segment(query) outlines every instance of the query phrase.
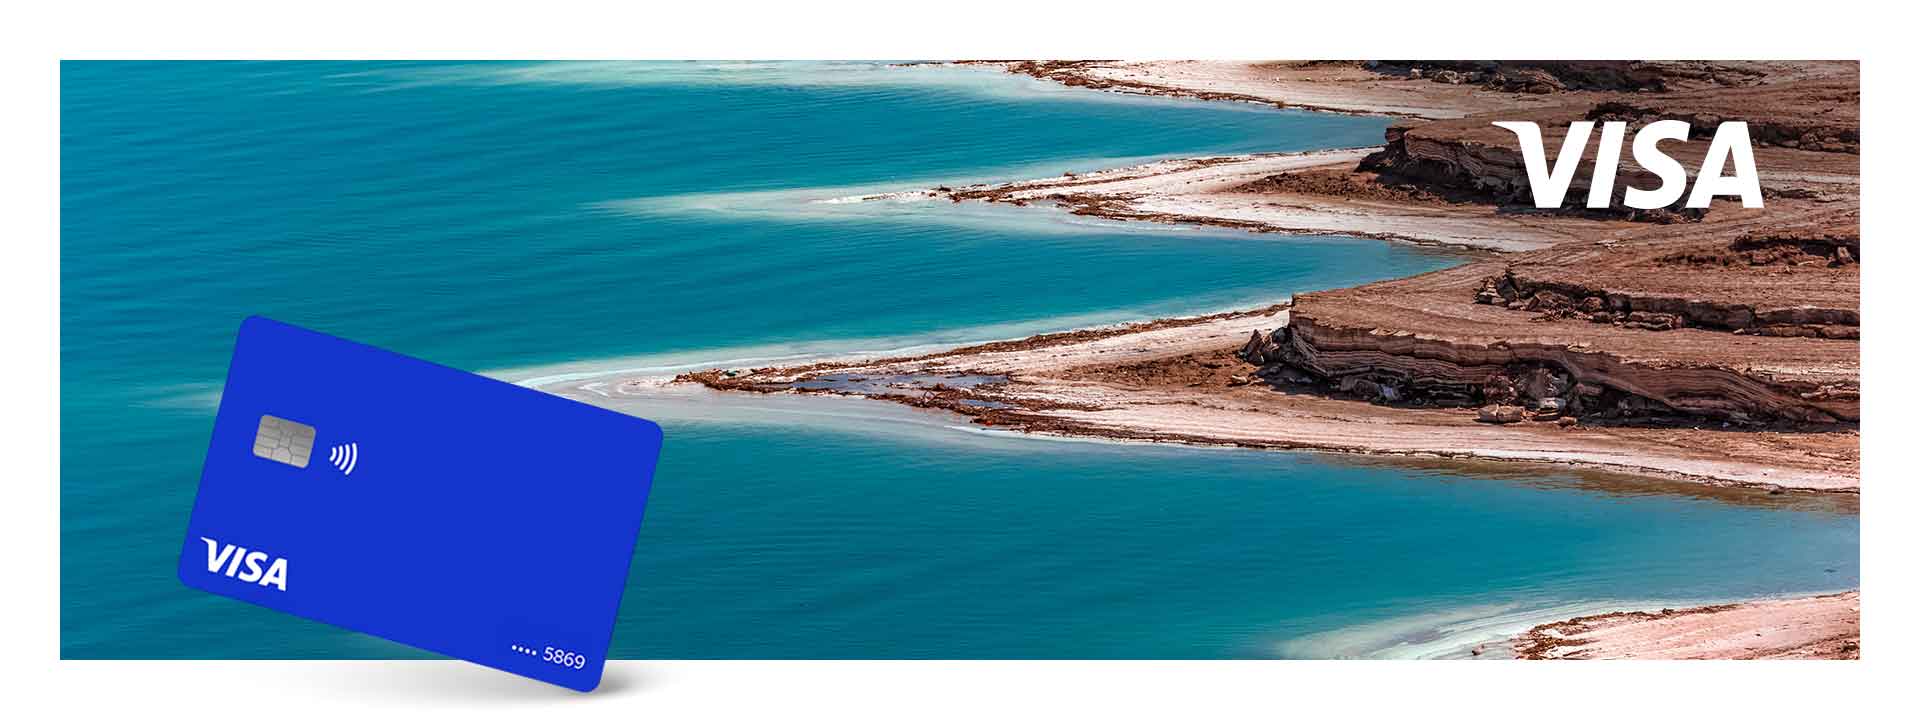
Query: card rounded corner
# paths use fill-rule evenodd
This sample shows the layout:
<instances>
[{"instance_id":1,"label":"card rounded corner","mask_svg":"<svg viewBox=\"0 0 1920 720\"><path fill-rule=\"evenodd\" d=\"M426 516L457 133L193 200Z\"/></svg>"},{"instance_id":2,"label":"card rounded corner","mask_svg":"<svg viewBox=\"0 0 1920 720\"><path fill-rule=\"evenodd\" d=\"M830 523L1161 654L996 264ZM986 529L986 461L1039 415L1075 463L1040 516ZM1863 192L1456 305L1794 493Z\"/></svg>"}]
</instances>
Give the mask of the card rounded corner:
<instances>
[{"instance_id":1,"label":"card rounded corner","mask_svg":"<svg viewBox=\"0 0 1920 720\"><path fill-rule=\"evenodd\" d=\"M657 449L664 443L664 430L661 425L652 420L638 416L622 414L630 423L634 427L638 429L639 439L643 440L646 445L650 445Z\"/></svg>"},{"instance_id":2,"label":"card rounded corner","mask_svg":"<svg viewBox=\"0 0 1920 720\"><path fill-rule=\"evenodd\" d=\"M196 590L203 590L200 586L195 584L191 579L183 563L176 562L175 578L185 587Z\"/></svg>"},{"instance_id":3,"label":"card rounded corner","mask_svg":"<svg viewBox=\"0 0 1920 720\"><path fill-rule=\"evenodd\" d=\"M272 319L260 314L255 313L246 315L239 323L238 332L245 333L250 329L265 323L274 323Z\"/></svg>"}]
</instances>

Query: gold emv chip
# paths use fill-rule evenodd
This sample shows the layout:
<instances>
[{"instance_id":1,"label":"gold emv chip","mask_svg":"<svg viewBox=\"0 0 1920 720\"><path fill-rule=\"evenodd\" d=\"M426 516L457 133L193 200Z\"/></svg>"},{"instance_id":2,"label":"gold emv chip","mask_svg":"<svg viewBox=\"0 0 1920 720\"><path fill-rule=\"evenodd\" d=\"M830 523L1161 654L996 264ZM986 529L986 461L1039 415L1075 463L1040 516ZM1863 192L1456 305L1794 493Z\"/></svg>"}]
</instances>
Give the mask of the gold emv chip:
<instances>
[{"instance_id":1,"label":"gold emv chip","mask_svg":"<svg viewBox=\"0 0 1920 720\"><path fill-rule=\"evenodd\" d=\"M307 467L317 430L312 426L270 415L263 415L260 420L253 449L253 455L301 468Z\"/></svg>"}]
</instances>

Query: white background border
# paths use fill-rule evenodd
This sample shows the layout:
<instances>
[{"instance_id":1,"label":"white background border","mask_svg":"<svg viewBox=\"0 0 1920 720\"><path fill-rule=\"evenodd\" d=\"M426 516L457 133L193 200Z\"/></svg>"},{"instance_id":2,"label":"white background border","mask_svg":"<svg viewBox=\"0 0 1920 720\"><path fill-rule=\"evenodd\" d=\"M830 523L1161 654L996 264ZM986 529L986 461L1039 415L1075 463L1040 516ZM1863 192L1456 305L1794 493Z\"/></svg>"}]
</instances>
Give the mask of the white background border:
<instances>
[{"instance_id":1,"label":"white background border","mask_svg":"<svg viewBox=\"0 0 1920 720\"><path fill-rule=\"evenodd\" d=\"M1916 118L1910 92L1912 18L1841 2L1672 4L1635 8L1623 3L1511 4L1507 10L1470 2L1260 3L835 3L687 2L664 8L628 3L419 3L346 1L317 4L194 2L16 4L1 31L8 102L0 113L6 259L0 263L0 316L9 346L0 361L11 384L0 430L0 512L7 567L0 607L6 701L48 712L284 716L446 709L477 713L567 710L603 715L884 717L1325 715L1732 716L1854 716L1870 708L1911 707L1915 627L1912 443L1914 389L1889 373L1914 363L1904 320L1915 316L1912 202L1914 155L1905 125ZM1866 403L1863 526L1863 661L1850 663L1042 662L610 662L603 690L588 697L455 662L86 662L58 660L58 60L88 58L926 58L975 57L1346 58L1390 57L1863 59L1863 231L1872 238L1864 265Z\"/></svg>"}]
</instances>

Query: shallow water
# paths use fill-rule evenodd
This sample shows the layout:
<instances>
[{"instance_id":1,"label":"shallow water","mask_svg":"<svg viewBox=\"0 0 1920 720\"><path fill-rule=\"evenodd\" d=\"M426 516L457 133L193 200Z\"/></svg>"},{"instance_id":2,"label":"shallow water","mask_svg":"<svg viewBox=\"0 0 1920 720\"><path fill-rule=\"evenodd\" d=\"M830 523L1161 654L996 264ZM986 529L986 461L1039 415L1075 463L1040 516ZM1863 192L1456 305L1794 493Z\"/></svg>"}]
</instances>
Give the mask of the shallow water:
<instances>
[{"instance_id":1,"label":"shallow water","mask_svg":"<svg viewBox=\"0 0 1920 720\"><path fill-rule=\"evenodd\" d=\"M1157 157L1375 144L1386 120L1116 96L975 70L824 63L507 64L69 63L62 66L62 654L67 657L411 657L399 646L183 589L171 575L234 330L252 312L535 385L611 371L773 361L858 350L892 351L1271 302L1296 292L1412 274L1457 262L1443 253L1366 239L1304 239L1090 220L1044 209L929 203L823 203L846 195L1094 168ZM1842 502L1646 491L1646 485L1547 472L1358 464L1325 456L1054 441L984 433L946 417L860 400L719 397L676 390L633 400L582 396L661 420L669 435L614 647L624 657L1251 657L1436 653L1544 608L1798 593L1858 586L1857 515Z\"/></svg>"}]
</instances>

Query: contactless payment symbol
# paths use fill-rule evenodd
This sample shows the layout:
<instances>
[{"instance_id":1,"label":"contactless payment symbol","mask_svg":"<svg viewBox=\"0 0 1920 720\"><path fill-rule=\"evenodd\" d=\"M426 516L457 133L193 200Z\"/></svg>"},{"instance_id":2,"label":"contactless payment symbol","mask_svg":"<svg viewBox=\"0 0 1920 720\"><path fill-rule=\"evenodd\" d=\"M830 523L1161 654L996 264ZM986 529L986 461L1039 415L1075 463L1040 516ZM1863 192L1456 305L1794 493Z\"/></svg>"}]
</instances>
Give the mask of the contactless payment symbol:
<instances>
[{"instance_id":1,"label":"contactless payment symbol","mask_svg":"<svg viewBox=\"0 0 1920 720\"><path fill-rule=\"evenodd\" d=\"M335 446L329 452L329 462L344 475L351 476L357 464L359 453L355 441Z\"/></svg>"}]
</instances>

